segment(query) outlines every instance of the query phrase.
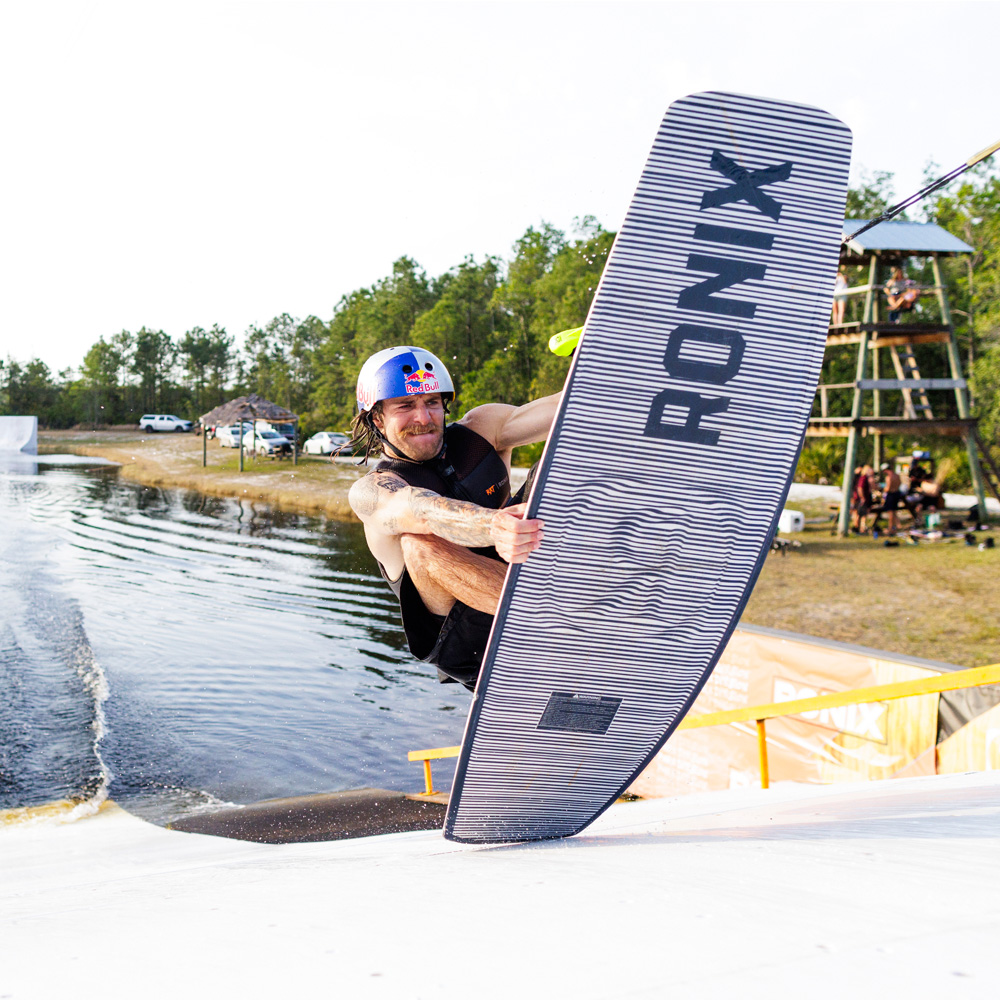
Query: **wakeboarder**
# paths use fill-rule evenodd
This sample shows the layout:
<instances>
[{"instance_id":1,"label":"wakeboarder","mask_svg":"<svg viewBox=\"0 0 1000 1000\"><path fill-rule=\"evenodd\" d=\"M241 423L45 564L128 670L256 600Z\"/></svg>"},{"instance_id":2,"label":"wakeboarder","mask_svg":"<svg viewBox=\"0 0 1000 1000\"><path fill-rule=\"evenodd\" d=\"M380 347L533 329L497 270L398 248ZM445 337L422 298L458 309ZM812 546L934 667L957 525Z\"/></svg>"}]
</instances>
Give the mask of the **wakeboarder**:
<instances>
[{"instance_id":1,"label":"wakeboarder","mask_svg":"<svg viewBox=\"0 0 1000 1000\"><path fill-rule=\"evenodd\" d=\"M542 543L544 525L539 519L527 519L521 496L511 499L510 468L512 448L546 440L561 394L547 396L521 406L486 404L474 408L455 423L446 424L446 413L456 391L446 367L434 354L420 348L401 346L380 351L367 360L359 373L354 438L370 453L382 452L383 457L349 492L350 505L364 524L366 540L384 578L399 600L403 625L412 655L437 667L441 682L458 682L474 690L509 563L523 563Z\"/></svg>"}]
</instances>

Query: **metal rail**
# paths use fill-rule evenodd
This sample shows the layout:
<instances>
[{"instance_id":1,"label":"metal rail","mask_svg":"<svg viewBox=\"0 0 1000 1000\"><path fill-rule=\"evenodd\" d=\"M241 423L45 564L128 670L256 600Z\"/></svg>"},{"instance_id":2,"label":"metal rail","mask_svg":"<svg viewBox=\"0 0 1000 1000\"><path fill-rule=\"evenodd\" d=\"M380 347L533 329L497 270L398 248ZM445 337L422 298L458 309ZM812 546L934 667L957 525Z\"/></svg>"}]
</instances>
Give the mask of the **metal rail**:
<instances>
[{"instance_id":1,"label":"metal rail","mask_svg":"<svg viewBox=\"0 0 1000 1000\"><path fill-rule=\"evenodd\" d=\"M756 722L762 788L769 788L769 781L766 736L766 720L818 710L938 693L1000 682L1000 663L912 680L855 689L831 694L687 717L677 726L677 731L752 721ZM433 787L430 760L459 756L461 746L409 751L408 760L424 762L425 795L439 794Z\"/></svg>"}]
</instances>

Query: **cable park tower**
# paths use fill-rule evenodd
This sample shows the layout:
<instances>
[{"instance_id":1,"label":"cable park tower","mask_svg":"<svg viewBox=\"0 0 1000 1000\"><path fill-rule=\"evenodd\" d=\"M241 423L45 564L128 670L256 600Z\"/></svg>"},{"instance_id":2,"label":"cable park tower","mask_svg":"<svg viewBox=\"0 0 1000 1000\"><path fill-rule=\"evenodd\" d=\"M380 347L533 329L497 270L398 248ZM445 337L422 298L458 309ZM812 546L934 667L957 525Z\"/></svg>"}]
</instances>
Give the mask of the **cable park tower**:
<instances>
[{"instance_id":1,"label":"cable park tower","mask_svg":"<svg viewBox=\"0 0 1000 1000\"><path fill-rule=\"evenodd\" d=\"M833 348L856 347L853 382L821 384L806 436L814 437L843 437L847 439L842 496L837 531L846 535L849 525L851 493L861 437L872 437L873 463L877 470L883 460L884 435L963 437L981 519L986 509L982 457L996 476L990 455L979 444L941 268L940 258L973 253L973 248L934 223L883 222L849 239L842 248L840 263L850 268L867 267L867 281L840 291L860 304L860 319L830 325L827 340L827 360ZM896 267L904 269L909 258L928 260L933 278L932 286L902 282L911 308L890 311L884 289ZM844 237L865 224L862 220L845 220ZM939 374L947 370L947 377L924 377L920 364ZM997 482L989 481L990 490L997 493Z\"/></svg>"}]
</instances>

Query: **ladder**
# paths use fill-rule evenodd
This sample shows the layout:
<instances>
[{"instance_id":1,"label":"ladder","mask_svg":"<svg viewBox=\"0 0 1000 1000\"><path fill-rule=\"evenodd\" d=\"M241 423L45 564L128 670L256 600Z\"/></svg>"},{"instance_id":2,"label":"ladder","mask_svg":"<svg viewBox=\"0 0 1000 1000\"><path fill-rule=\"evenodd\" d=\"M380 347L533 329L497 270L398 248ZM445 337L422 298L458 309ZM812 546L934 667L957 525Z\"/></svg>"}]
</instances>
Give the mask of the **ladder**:
<instances>
[{"instance_id":1,"label":"ladder","mask_svg":"<svg viewBox=\"0 0 1000 1000\"><path fill-rule=\"evenodd\" d=\"M907 344L899 347L893 345L889 347L894 368L898 379L902 381L911 380L920 380L921 376L915 356L911 345ZM934 420L932 408L925 388L912 389L908 388L902 388L904 403L904 416L909 419L917 419L918 413L923 419ZM917 402L912 401L915 393L917 397Z\"/></svg>"},{"instance_id":2,"label":"ladder","mask_svg":"<svg viewBox=\"0 0 1000 1000\"><path fill-rule=\"evenodd\" d=\"M987 447L977 429L975 433L975 439L981 461L981 469L985 483L996 499L1000 502L1000 465L989 448ZM985 520L985 512L981 512L979 520Z\"/></svg>"}]
</instances>

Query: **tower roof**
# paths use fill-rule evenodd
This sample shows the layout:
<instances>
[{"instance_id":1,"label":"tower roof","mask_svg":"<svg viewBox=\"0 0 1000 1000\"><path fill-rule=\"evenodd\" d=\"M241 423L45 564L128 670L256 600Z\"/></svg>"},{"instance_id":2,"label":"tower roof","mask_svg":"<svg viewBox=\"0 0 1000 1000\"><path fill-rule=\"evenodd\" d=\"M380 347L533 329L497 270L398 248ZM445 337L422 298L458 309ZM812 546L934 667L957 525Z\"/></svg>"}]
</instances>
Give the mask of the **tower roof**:
<instances>
[{"instance_id":1,"label":"tower roof","mask_svg":"<svg viewBox=\"0 0 1000 1000\"><path fill-rule=\"evenodd\" d=\"M843 251L853 260L857 255L866 256L872 253L895 253L919 256L935 253L942 255L950 255L973 252L973 248L935 223L920 223L900 221L890 221L881 223L847 243ZM844 222L844 237L854 232L869 221L849 219Z\"/></svg>"}]
</instances>

